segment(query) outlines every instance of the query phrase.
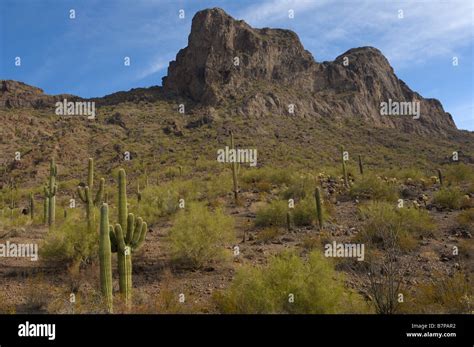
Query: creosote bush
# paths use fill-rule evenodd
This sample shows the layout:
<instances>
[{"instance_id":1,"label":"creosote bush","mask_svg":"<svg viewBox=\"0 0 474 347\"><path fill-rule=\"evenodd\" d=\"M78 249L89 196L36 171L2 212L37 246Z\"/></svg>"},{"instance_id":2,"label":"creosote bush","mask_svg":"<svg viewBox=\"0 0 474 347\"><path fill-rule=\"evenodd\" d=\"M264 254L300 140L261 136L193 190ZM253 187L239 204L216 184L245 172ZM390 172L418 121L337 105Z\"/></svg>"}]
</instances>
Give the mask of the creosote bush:
<instances>
[{"instance_id":1,"label":"creosote bush","mask_svg":"<svg viewBox=\"0 0 474 347\"><path fill-rule=\"evenodd\" d=\"M457 220L460 227L464 228L469 231L474 231L474 208L471 208L464 211L463 211L458 215Z\"/></svg>"},{"instance_id":2,"label":"creosote bush","mask_svg":"<svg viewBox=\"0 0 474 347\"><path fill-rule=\"evenodd\" d=\"M416 245L415 238L422 236L428 236L434 229L434 224L427 211L423 210L404 208L397 208L396 205L384 202L370 202L361 206L359 210L359 214L363 220L363 227L360 233L356 236L356 240L375 244L383 247L389 241L394 240L403 252L413 249Z\"/></svg>"},{"instance_id":3,"label":"creosote bush","mask_svg":"<svg viewBox=\"0 0 474 347\"><path fill-rule=\"evenodd\" d=\"M171 245L171 251L175 260L190 266L197 268L201 267L207 264L224 260L229 252L225 249L235 238L233 218L225 215L223 211L219 209L211 212L203 203L189 203L187 207L176 215L169 237Z\"/></svg>"},{"instance_id":4,"label":"creosote bush","mask_svg":"<svg viewBox=\"0 0 474 347\"><path fill-rule=\"evenodd\" d=\"M49 231L42 246L40 246L41 257L47 260L67 263L78 262L87 262L91 259L97 257L98 247L98 232L88 232L87 226L80 218L77 213L70 212L70 216L60 225Z\"/></svg>"},{"instance_id":5,"label":"creosote bush","mask_svg":"<svg viewBox=\"0 0 474 347\"><path fill-rule=\"evenodd\" d=\"M266 168L250 169L244 170L241 176L241 180L246 188L259 184L262 185L262 182L266 182L266 184L280 186L285 185L289 185L293 182L294 178L292 175L290 170L265 167Z\"/></svg>"},{"instance_id":6,"label":"creosote bush","mask_svg":"<svg viewBox=\"0 0 474 347\"><path fill-rule=\"evenodd\" d=\"M459 188L455 187L451 187L447 188L443 188L436 192L432 201L437 205L443 208L458 209L462 207L463 197L463 193Z\"/></svg>"},{"instance_id":7,"label":"creosote bush","mask_svg":"<svg viewBox=\"0 0 474 347\"><path fill-rule=\"evenodd\" d=\"M451 275L437 273L429 283L420 284L416 289L414 299L407 307L408 311L413 313L462 314L470 314L474 308L474 287L472 284L472 280L467 273L457 272Z\"/></svg>"},{"instance_id":8,"label":"creosote bush","mask_svg":"<svg viewBox=\"0 0 474 347\"><path fill-rule=\"evenodd\" d=\"M286 224L286 217L288 209L288 204L286 201L278 200L273 200L267 205L263 206L258 209L256 214L255 225L258 227L267 227L271 226L278 227L284 227Z\"/></svg>"},{"instance_id":9,"label":"creosote bush","mask_svg":"<svg viewBox=\"0 0 474 347\"><path fill-rule=\"evenodd\" d=\"M350 194L353 198L368 199L387 201L396 201L399 195L397 186L393 184L384 181L378 178L372 174L366 174L355 181L351 187Z\"/></svg>"},{"instance_id":10,"label":"creosote bush","mask_svg":"<svg viewBox=\"0 0 474 347\"><path fill-rule=\"evenodd\" d=\"M324 257L320 251L314 251L309 254L307 262L294 253L287 252L270 258L266 266L257 267L246 265L238 270L230 287L224 291L215 294L214 298L220 311L224 313L249 313L254 314L271 313L324 314L350 312L354 310L354 305L358 306L359 313L363 309L359 298L345 289L340 275L335 272L330 262Z\"/></svg>"},{"instance_id":11,"label":"creosote bush","mask_svg":"<svg viewBox=\"0 0 474 347\"><path fill-rule=\"evenodd\" d=\"M274 200L267 205L262 206L257 210L255 222L255 226L260 227L285 227L287 223L287 212L290 211L293 225L298 227L305 226L310 226L314 224L317 218L316 209L316 203L313 196L309 195L308 197L295 203L295 207L291 209L288 208L288 201L278 200ZM323 220L327 220L329 218L329 214L326 200L322 206L323 214Z\"/></svg>"}]
</instances>

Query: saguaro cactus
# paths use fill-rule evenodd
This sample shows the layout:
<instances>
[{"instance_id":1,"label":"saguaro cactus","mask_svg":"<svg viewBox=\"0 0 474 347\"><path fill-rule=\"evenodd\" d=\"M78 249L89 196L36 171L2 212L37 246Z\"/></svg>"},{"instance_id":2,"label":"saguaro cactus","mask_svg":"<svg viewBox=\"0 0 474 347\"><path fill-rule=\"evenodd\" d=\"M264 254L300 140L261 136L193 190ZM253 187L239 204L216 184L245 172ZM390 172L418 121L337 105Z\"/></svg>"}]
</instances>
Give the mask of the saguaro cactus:
<instances>
[{"instance_id":1,"label":"saguaro cactus","mask_svg":"<svg viewBox=\"0 0 474 347\"><path fill-rule=\"evenodd\" d=\"M359 170L361 175L363 175L363 165L361 155L358 156Z\"/></svg>"},{"instance_id":2,"label":"saguaro cactus","mask_svg":"<svg viewBox=\"0 0 474 347\"><path fill-rule=\"evenodd\" d=\"M117 252L118 262L120 292L124 295L128 307L131 303L132 285L132 253L142 245L146 236L147 228L147 223L143 221L140 217L136 218L132 213L128 214L126 188L126 175L124 170L120 168L118 176L118 215L119 223L116 224L114 229L110 231L110 238L113 252Z\"/></svg>"},{"instance_id":3,"label":"saguaro cactus","mask_svg":"<svg viewBox=\"0 0 474 347\"><path fill-rule=\"evenodd\" d=\"M234 155L234 159L231 164L232 166L233 187L234 194L234 198L236 203L238 202L238 190L237 171L237 159ZM231 150L235 150L233 133L234 132L230 131L230 144Z\"/></svg>"},{"instance_id":4,"label":"saguaro cactus","mask_svg":"<svg viewBox=\"0 0 474 347\"><path fill-rule=\"evenodd\" d=\"M291 214L288 210L287 215L287 230L290 231L292 230L291 225Z\"/></svg>"},{"instance_id":5,"label":"saguaro cactus","mask_svg":"<svg viewBox=\"0 0 474 347\"><path fill-rule=\"evenodd\" d=\"M443 178L441 169L438 168L437 170L438 176L439 181L441 186L443 185Z\"/></svg>"},{"instance_id":6,"label":"saguaro cactus","mask_svg":"<svg viewBox=\"0 0 474 347\"><path fill-rule=\"evenodd\" d=\"M47 225L49 213L49 198L48 198L45 193L43 209L43 223Z\"/></svg>"},{"instance_id":7,"label":"saguaro cactus","mask_svg":"<svg viewBox=\"0 0 474 347\"><path fill-rule=\"evenodd\" d=\"M316 209L317 216L318 220L319 228L322 229L323 225L323 215L321 199L321 192L319 187L316 187L315 191Z\"/></svg>"},{"instance_id":8,"label":"saguaro cactus","mask_svg":"<svg viewBox=\"0 0 474 347\"><path fill-rule=\"evenodd\" d=\"M104 202L100 210L100 223L99 246L100 274L100 285L102 294L106 301L108 313L113 312L113 296L112 289L113 285L112 283L111 248L110 235L113 229L109 226L108 211L108 205Z\"/></svg>"},{"instance_id":9,"label":"saguaro cactus","mask_svg":"<svg viewBox=\"0 0 474 347\"><path fill-rule=\"evenodd\" d=\"M105 181L103 178L100 179L99 188L96 193L95 198L92 198L93 192L92 194L94 179L94 163L92 158L88 158L88 177L87 186L83 187L78 187L77 190L80 199L85 203L88 229L89 231L93 231L94 227L95 218L94 211L94 206L97 206L104 201L103 200Z\"/></svg>"},{"instance_id":10,"label":"saguaro cactus","mask_svg":"<svg viewBox=\"0 0 474 347\"><path fill-rule=\"evenodd\" d=\"M347 172L346 164L344 158L344 148L342 145L340 148L341 153L342 167L344 182L344 186L348 188L349 186L349 182Z\"/></svg>"},{"instance_id":11,"label":"saguaro cactus","mask_svg":"<svg viewBox=\"0 0 474 347\"><path fill-rule=\"evenodd\" d=\"M30 217L32 221L34 218L34 198L33 193L30 193L29 196L29 203Z\"/></svg>"},{"instance_id":12,"label":"saguaro cactus","mask_svg":"<svg viewBox=\"0 0 474 347\"><path fill-rule=\"evenodd\" d=\"M48 206L47 212L48 216L47 220L50 227L54 226L55 220L55 214L56 210L55 209L56 199L57 185L56 181L57 171L57 167L53 158L50 162L50 172L48 184L44 188L45 197L47 198Z\"/></svg>"}]
</instances>

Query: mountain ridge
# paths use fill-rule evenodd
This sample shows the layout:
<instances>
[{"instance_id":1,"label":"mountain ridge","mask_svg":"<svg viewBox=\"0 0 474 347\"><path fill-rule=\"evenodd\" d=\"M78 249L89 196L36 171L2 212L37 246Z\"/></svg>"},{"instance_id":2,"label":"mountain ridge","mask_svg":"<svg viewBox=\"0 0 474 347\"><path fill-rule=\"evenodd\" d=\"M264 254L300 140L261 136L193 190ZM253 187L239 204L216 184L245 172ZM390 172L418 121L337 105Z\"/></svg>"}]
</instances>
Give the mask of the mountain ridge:
<instances>
[{"instance_id":1,"label":"mountain ridge","mask_svg":"<svg viewBox=\"0 0 474 347\"><path fill-rule=\"evenodd\" d=\"M94 100L100 106L126 102L154 101L164 99L185 99L204 107L225 107L231 116L256 117L281 116L327 118L338 121L347 117L361 120L370 126L395 128L405 132L447 134L448 131L457 129L452 117L437 99L424 98L399 79L382 52L373 47L363 47L353 48L336 57L334 61L317 62L311 53L304 48L295 32L285 29L253 28L244 21L235 19L218 7L197 12L193 18L187 46L178 52L175 60L170 62L162 87L135 88L127 92L117 92L103 97L86 99L66 94L50 96L43 93L41 89L34 87L28 89L25 83L13 81L1 81L0 98L0 107L31 107L36 108L53 107L54 103L65 98L72 100ZM420 103L420 119L414 120L409 116L380 116L380 104L389 100Z\"/></svg>"}]
</instances>

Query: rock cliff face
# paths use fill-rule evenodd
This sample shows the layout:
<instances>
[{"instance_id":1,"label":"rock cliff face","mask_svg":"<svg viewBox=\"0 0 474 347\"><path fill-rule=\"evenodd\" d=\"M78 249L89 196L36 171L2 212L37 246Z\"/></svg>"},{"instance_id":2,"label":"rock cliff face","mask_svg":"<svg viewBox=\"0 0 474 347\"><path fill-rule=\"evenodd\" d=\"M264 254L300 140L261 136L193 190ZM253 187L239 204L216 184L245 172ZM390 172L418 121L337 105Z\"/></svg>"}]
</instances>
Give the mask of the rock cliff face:
<instances>
[{"instance_id":1,"label":"rock cliff face","mask_svg":"<svg viewBox=\"0 0 474 347\"><path fill-rule=\"evenodd\" d=\"M214 106L231 102L236 105L238 113L245 116L293 115L303 117L329 117L335 119L347 117L357 117L374 125L400 128L407 131L428 132L434 131L439 132L456 128L451 116L444 111L439 101L432 99L425 99L398 79L388 61L379 50L369 47L351 49L330 62L317 63L309 52L305 50L295 33L288 30L263 28L255 30L243 21L234 19L220 9L215 8L198 12L193 19L187 47L179 51L175 60L170 63L167 77L163 78L163 88L166 93L188 97L196 102ZM388 116L381 115L381 102L420 102L420 119L415 120L410 115ZM293 104L294 114L289 110Z\"/></svg>"}]
</instances>

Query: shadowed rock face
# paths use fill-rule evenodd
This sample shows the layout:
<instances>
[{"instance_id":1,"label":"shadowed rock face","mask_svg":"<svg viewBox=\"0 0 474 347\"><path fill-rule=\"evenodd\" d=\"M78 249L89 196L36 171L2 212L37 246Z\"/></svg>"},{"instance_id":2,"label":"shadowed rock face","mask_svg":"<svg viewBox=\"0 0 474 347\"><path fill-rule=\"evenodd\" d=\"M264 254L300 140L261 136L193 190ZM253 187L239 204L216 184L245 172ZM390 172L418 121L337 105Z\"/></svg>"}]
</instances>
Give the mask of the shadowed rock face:
<instances>
[{"instance_id":1,"label":"shadowed rock face","mask_svg":"<svg viewBox=\"0 0 474 347\"><path fill-rule=\"evenodd\" d=\"M272 29L254 29L243 21L235 20L222 10L217 8L198 12L193 19L187 47L179 51L175 60L170 63L167 77L163 78L163 88L166 93L188 97L197 102L209 105L218 105L235 99L240 102L236 113L247 116L289 115L288 106L293 103L296 117L330 117L335 119L347 117L358 117L372 125L399 128L406 131L427 132L441 132L456 128L451 116L444 111L439 101L423 98L398 79L388 61L379 50L369 47L351 49L330 62L317 63L309 52L305 50L296 34L290 30ZM380 116L380 103L390 100L400 102L420 101L420 119L414 121L411 116Z\"/></svg>"}]
</instances>

